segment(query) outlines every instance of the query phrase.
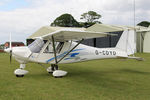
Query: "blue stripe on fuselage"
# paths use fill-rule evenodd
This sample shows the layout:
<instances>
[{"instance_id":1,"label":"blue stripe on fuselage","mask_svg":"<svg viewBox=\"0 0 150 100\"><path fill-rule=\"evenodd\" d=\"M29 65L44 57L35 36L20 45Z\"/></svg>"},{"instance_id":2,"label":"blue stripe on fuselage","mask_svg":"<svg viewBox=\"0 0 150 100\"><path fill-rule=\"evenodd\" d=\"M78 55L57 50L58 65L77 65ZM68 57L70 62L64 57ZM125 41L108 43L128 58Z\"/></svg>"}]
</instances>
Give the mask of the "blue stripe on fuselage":
<instances>
[{"instance_id":1,"label":"blue stripe on fuselage","mask_svg":"<svg viewBox=\"0 0 150 100\"><path fill-rule=\"evenodd\" d=\"M57 59L62 57L69 52L69 51L65 51L65 52L57 56L56 57ZM80 53L70 53L70 55L69 53L70 57L74 57ZM53 58L48 59L46 62L47 63L55 59L55 57L51 57ZM72 52L83 50L85 48L80 48L82 49L76 49L71 51ZM69 58L68 57L68 59L69 59ZM65 60L66 60L66 59L65 58Z\"/></svg>"}]
</instances>

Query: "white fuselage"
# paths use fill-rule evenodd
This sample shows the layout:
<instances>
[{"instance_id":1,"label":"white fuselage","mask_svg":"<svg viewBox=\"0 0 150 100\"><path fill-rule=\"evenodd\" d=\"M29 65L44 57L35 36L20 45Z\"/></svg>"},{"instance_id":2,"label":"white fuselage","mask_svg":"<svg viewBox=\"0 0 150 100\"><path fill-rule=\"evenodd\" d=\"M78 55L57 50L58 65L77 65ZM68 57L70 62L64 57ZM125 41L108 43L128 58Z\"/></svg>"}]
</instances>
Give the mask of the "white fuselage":
<instances>
[{"instance_id":1,"label":"white fuselage","mask_svg":"<svg viewBox=\"0 0 150 100\"><path fill-rule=\"evenodd\" d=\"M98 59L106 59L111 58L124 57L128 57L126 52L122 50L115 48L99 48L88 46L81 44L80 44L72 51L62 60L58 63L71 63L84 61ZM42 63L54 64L55 62L55 57L53 52L45 53L41 50L42 52L37 53L33 53L27 48L29 47L14 47L13 50L13 55L16 59L18 61L21 63L33 62ZM58 53L56 53L57 59L58 60L59 60L69 51L78 43L74 42L65 42L60 52ZM15 52L16 51L18 52Z\"/></svg>"}]
</instances>

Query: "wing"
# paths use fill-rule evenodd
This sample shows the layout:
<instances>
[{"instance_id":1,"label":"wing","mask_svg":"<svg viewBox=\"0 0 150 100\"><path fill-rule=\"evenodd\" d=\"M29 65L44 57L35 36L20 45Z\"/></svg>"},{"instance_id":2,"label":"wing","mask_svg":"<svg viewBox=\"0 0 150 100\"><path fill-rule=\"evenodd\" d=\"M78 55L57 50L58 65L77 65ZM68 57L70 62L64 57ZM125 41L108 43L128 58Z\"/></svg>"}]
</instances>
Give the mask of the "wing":
<instances>
[{"instance_id":1,"label":"wing","mask_svg":"<svg viewBox=\"0 0 150 100\"><path fill-rule=\"evenodd\" d=\"M55 39L55 41L57 41L62 42L60 41L64 42L62 41L74 40L89 39L90 38L105 37L108 35L116 36L116 34L112 34L100 32L87 31L83 31L76 29L61 29L63 30L56 31L43 36L41 37L45 40L51 40L52 35Z\"/></svg>"}]
</instances>

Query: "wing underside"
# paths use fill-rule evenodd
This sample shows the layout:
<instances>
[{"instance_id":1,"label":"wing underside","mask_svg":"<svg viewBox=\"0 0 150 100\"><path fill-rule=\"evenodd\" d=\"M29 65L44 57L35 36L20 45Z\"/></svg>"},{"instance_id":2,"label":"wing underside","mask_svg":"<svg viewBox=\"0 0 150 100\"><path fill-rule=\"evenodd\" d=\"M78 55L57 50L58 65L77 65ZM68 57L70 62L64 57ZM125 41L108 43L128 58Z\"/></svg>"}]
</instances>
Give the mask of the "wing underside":
<instances>
[{"instance_id":1,"label":"wing underside","mask_svg":"<svg viewBox=\"0 0 150 100\"><path fill-rule=\"evenodd\" d=\"M55 41L60 41L60 42L72 40L77 41L75 40L87 39L92 38L105 37L109 35L114 36L116 36L116 34L105 33L101 32L96 32L88 31L74 30L63 29L63 30L56 31L43 36L41 37L45 40L52 40L51 36L52 38L52 35L55 39Z\"/></svg>"}]
</instances>

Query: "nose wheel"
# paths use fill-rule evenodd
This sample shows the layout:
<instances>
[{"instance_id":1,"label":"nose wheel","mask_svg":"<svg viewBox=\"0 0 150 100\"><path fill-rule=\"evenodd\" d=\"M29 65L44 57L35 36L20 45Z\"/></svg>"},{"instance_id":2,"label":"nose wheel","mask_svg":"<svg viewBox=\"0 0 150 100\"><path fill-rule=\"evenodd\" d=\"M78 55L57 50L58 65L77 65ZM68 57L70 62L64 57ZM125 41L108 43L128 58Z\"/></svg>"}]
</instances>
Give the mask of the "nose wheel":
<instances>
[{"instance_id":1,"label":"nose wheel","mask_svg":"<svg viewBox=\"0 0 150 100\"><path fill-rule=\"evenodd\" d=\"M16 75L16 77L24 77L24 75Z\"/></svg>"},{"instance_id":2,"label":"nose wheel","mask_svg":"<svg viewBox=\"0 0 150 100\"><path fill-rule=\"evenodd\" d=\"M24 70L25 66L25 64L20 64L20 68L15 70L14 73L16 76L17 77L25 77L23 76L29 72L26 70Z\"/></svg>"}]
</instances>

